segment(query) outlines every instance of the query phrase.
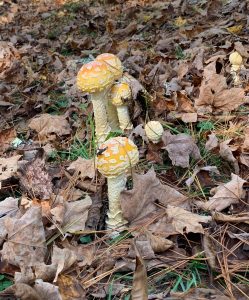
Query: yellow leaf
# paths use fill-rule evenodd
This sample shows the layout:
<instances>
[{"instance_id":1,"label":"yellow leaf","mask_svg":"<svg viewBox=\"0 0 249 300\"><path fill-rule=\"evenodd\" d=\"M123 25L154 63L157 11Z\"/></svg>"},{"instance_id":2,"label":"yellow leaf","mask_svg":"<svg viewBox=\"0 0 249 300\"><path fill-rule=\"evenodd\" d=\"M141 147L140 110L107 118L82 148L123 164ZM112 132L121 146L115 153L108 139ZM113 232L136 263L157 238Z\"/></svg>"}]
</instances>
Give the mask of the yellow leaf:
<instances>
[{"instance_id":1,"label":"yellow leaf","mask_svg":"<svg viewBox=\"0 0 249 300\"><path fill-rule=\"evenodd\" d=\"M143 15L143 21L146 22L147 22L153 18L149 15Z\"/></svg>"},{"instance_id":2,"label":"yellow leaf","mask_svg":"<svg viewBox=\"0 0 249 300\"><path fill-rule=\"evenodd\" d=\"M241 25L235 25L237 26L232 26L227 28L227 31L233 34L239 34L243 28L243 26Z\"/></svg>"},{"instance_id":3,"label":"yellow leaf","mask_svg":"<svg viewBox=\"0 0 249 300\"><path fill-rule=\"evenodd\" d=\"M174 21L175 26L180 27L184 26L187 22L187 20L182 18L181 16L180 16L176 18L175 23Z\"/></svg>"}]
</instances>

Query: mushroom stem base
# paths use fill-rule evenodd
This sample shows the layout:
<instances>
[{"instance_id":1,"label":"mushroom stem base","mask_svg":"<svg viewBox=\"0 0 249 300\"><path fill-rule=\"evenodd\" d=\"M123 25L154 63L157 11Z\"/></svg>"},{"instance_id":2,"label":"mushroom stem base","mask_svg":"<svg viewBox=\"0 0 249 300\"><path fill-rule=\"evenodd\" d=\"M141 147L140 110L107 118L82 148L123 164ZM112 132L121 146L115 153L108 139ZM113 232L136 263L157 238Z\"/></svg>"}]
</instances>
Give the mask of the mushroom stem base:
<instances>
[{"instance_id":1,"label":"mushroom stem base","mask_svg":"<svg viewBox=\"0 0 249 300\"><path fill-rule=\"evenodd\" d=\"M127 222L124 218L122 213L120 199L120 194L124 189L125 191L126 181L126 175L124 174L119 175L119 176L107 179L108 183L108 191L109 205L108 218L106 222L107 226L107 229L114 229L121 231L124 229L124 226Z\"/></svg>"},{"instance_id":2,"label":"mushroom stem base","mask_svg":"<svg viewBox=\"0 0 249 300\"><path fill-rule=\"evenodd\" d=\"M133 129L133 126L130 119L128 107L125 105L120 105L122 106L117 106L117 112L120 126L121 130L125 130L126 129L128 130Z\"/></svg>"}]
</instances>

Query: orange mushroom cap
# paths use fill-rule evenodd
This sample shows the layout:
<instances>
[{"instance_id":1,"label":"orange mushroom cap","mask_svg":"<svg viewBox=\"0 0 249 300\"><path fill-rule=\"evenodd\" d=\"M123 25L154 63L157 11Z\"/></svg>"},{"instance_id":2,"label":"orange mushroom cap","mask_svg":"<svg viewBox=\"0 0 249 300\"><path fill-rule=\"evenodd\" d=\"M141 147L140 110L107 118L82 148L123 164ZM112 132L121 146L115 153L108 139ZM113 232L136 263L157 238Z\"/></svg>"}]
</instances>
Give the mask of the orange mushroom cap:
<instances>
[{"instance_id":1,"label":"orange mushroom cap","mask_svg":"<svg viewBox=\"0 0 249 300\"><path fill-rule=\"evenodd\" d=\"M99 149L104 151L99 155L97 157L97 167L100 173L107 177L115 177L120 175L134 166L139 160L139 153L136 145L132 141L125 137L117 137L109 139L100 145Z\"/></svg>"},{"instance_id":2,"label":"orange mushroom cap","mask_svg":"<svg viewBox=\"0 0 249 300\"><path fill-rule=\"evenodd\" d=\"M111 94L112 104L116 106L124 105L124 101L122 100L130 99L131 97L131 90L128 84L126 83L118 83L114 85L113 86L111 89Z\"/></svg>"},{"instance_id":3,"label":"orange mushroom cap","mask_svg":"<svg viewBox=\"0 0 249 300\"><path fill-rule=\"evenodd\" d=\"M114 74L115 79L120 79L122 75L123 71L123 67L121 62L119 58L115 55L110 53L104 53L100 55L99 54L96 58L96 61L100 61L105 63L113 74Z\"/></svg>"},{"instance_id":4,"label":"orange mushroom cap","mask_svg":"<svg viewBox=\"0 0 249 300\"><path fill-rule=\"evenodd\" d=\"M92 93L101 91L113 84L115 77L106 64L100 61L92 61L82 66L77 75L77 84L78 88L82 90L84 92Z\"/></svg>"}]
</instances>

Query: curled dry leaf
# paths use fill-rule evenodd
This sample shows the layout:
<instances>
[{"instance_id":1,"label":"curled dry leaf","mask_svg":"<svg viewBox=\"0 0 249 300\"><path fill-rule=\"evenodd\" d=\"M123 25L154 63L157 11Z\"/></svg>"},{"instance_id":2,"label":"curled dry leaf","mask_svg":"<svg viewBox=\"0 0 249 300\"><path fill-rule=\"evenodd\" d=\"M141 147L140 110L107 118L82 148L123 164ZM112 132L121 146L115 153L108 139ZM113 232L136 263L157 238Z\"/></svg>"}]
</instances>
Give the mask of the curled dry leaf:
<instances>
[{"instance_id":1,"label":"curled dry leaf","mask_svg":"<svg viewBox=\"0 0 249 300\"><path fill-rule=\"evenodd\" d=\"M218 139L214 133L210 133L212 134L208 135L208 139L205 145L205 149L209 151L217 147L218 147Z\"/></svg>"},{"instance_id":2,"label":"curled dry leaf","mask_svg":"<svg viewBox=\"0 0 249 300\"><path fill-rule=\"evenodd\" d=\"M187 197L182 194L170 186L161 184L159 180L156 176L155 170L151 169L147 173L143 175L133 174L133 189L128 191L122 191L120 198L124 218L133 224L135 224L142 220L151 213L155 212L158 208L155 203L156 200L164 205L171 204L178 206L188 207Z\"/></svg>"},{"instance_id":3,"label":"curled dry leaf","mask_svg":"<svg viewBox=\"0 0 249 300\"><path fill-rule=\"evenodd\" d=\"M82 157L78 157L78 159L70 164L70 166L66 169L69 170L74 170L78 173L80 178L84 179L86 177L91 178L91 179L95 177L96 169L95 164L95 160L93 159L83 159Z\"/></svg>"},{"instance_id":4,"label":"curled dry leaf","mask_svg":"<svg viewBox=\"0 0 249 300\"><path fill-rule=\"evenodd\" d=\"M50 197L53 191L52 178L49 174L46 165L44 151L38 151L34 159L29 162L20 164L18 171L20 180L20 184L23 191L27 193L31 198L37 198L42 200L46 199L50 199Z\"/></svg>"},{"instance_id":5,"label":"curled dry leaf","mask_svg":"<svg viewBox=\"0 0 249 300\"><path fill-rule=\"evenodd\" d=\"M163 252L169 249L173 246L173 242L171 240L163 238L163 237L155 235L148 231L147 230L146 234L151 244L151 246L154 252L157 253Z\"/></svg>"},{"instance_id":6,"label":"curled dry leaf","mask_svg":"<svg viewBox=\"0 0 249 300\"><path fill-rule=\"evenodd\" d=\"M188 187L192 186L191 185L194 181L196 176L200 171L204 171L213 173L220 174L216 166L212 166L200 167L196 166L194 169L192 176L185 181L187 182L185 182Z\"/></svg>"},{"instance_id":7,"label":"curled dry leaf","mask_svg":"<svg viewBox=\"0 0 249 300\"><path fill-rule=\"evenodd\" d=\"M249 212L244 212L237 214L232 215L228 215L215 211L212 215L213 219L217 221L223 222L236 223L245 223L249 224Z\"/></svg>"},{"instance_id":8,"label":"curled dry leaf","mask_svg":"<svg viewBox=\"0 0 249 300\"><path fill-rule=\"evenodd\" d=\"M41 114L43 115L41 115L36 117L31 120L29 124L29 128L35 130L38 134L40 141L44 142L50 140L56 139L56 135L59 136L67 135L71 133L71 129L69 124L66 118L66 116L60 115Z\"/></svg>"},{"instance_id":9,"label":"curled dry leaf","mask_svg":"<svg viewBox=\"0 0 249 300\"><path fill-rule=\"evenodd\" d=\"M18 161L21 157L21 155L17 155L7 158L0 158L0 190L1 188L1 181L11 178L16 173L18 166Z\"/></svg>"},{"instance_id":10,"label":"curled dry leaf","mask_svg":"<svg viewBox=\"0 0 249 300\"><path fill-rule=\"evenodd\" d=\"M232 164L233 164L235 172L235 174L239 174L239 166L238 162L234 156L233 155L233 151L237 150L238 147L237 146L233 147L234 146L229 146L229 144L232 140L230 139L225 141L221 143L220 144L220 149L219 153L221 157Z\"/></svg>"},{"instance_id":11,"label":"curled dry leaf","mask_svg":"<svg viewBox=\"0 0 249 300\"><path fill-rule=\"evenodd\" d=\"M215 246L214 242L209 235L205 234L204 233L202 241L204 253L205 253L205 256L210 267L214 270L215 270L217 265L216 262L216 258L217 250Z\"/></svg>"},{"instance_id":12,"label":"curled dry leaf","mask_svg":"<svg viewBox=\"0 0 249 300\"><path fill-rule=\"evenodd\" d=\"M205 202L197 201L195 202L197 206L205 210L212 210L221 211L226 208L232 204L238 204L240 201L245 195L245 191L243 189L243 185L246 181L234 174L231 175L231 180L227 183L221 185L214 189L213 188L214 196L209 198L209 201Z\"/></svg>"},{"instance_id":13,"label":"curled dry leaf","mask_svg":"<svg viewBox=\"0 0 249 300\"><path fill-rule=\"evenodd\" d=\"M0 202L0 243L1 245L5 238L6 237L7 231L4 225L5 219L8 217L14 217L17 213L19 209L18 210L18 205L19 199L11 197L9 197L4 200Z\"/></svg>"},{"instance_id":14,"label":"curled dry leaf","mask_svg":"<svg viewBox=\"0 0 249 300\"><path fill-rule=\"evenodd\" d=\"M20 266L24 264L28 266L33 266L44 261L45 253L46 253L45 234L43 225L42 221L41 208L36 206L28 209L22 217L18 219L14 217L7 217L4 223L5 228L9 236L3 246L2 253L2 258L13 265Z\"/></svg>"},{"instance_id":15,"label":"curled dry leaf","mask_svg":"<svg viewBox=\"0 0 249 300\"><path fill-rule=\"evenodd\" d=\"M136 252L136 266L135 271L133 277L133 282L131 296L132 294L132 300L147 300L148 298L148 286L147 273L145 265L143 260L141 256L137 250Z\"/></svg>"},{"instance_id":16,"label":"curled dry leaf","mask_svg":"<svg viewBox=\"0 0 249 300\"><path fill-rule=\"evenodd\" d=\"M204 233L203 226L199 223L207 223L212 220L212 216L201 216L188 211L180 207L176 207L169 205L166 209L166 212L170 222L178 233L183 234L184 232L189 233L189 232L198 233Z\"/></svg>"},{"instance_id":17,"label":"curled dry leaf","mask_svg":"<svg viewBox=\"0 0 249 300\"><path fill-rule=\"evenodd\" d=\"M162 149L166 149L171 160L173 165L178 166L185 168L189 167L189 158L191 157L195 159L200 159L200 154L199 150L192 137L186 134L182 134L172 135L168 130L163 133L162 140L164 144L164 148L163 146Z\"/></svg>"},{"instance_id":18,"label":"curled dry leaf","mask_svg":"<svg viewBox=\"0 0 249 300\"><path fill-rule=\"evenodd\" d=\"M222 75L216 73L216 61L213 61L204 68L204 74L202 82L198 99L196 99L195 104L196 108L200 111L217 112L227 112L231 111L235 109L244 103L245 99L244 90L241 88L233 88L229 89L226 82L226 78Z\"/></svg>"},{"instance_id":19,"label":"curled dry leaf","mask_svg":"<svg viewBox=\"0 0 249 300\"><path fill-rule=\"evenodd\" d=\"M59 275L57 282L58 287L59 285L59 290L62 297L62 299L72 300L75 299L86 299L86 294L82 285L76 278L71 276Z\"/></svg>"},{"instance_id":20,"label":"curled dry leaf","mask_svg":"<svg viewBox=\"0 0 249 300\"><path fill-rule=\"evenodd\" d=\"M59 288L56 286L52 284L47 282L43 282L43 280L41 279L37 279L35 282L34 286L34 290L40 295L41 295L41 299L48 300L61 300L63 299L60 294L59 292Z\"/></svg>"}]
</instances>

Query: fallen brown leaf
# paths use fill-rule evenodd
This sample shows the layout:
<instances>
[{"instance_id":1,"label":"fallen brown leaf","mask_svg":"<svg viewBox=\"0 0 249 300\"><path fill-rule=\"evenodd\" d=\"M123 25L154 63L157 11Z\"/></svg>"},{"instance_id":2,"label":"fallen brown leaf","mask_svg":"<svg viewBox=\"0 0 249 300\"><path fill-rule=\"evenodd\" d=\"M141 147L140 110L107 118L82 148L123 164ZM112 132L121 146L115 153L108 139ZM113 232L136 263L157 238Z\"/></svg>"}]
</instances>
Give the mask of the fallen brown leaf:
<instances>
[{"instance_id":1,"label":"fallen brown leaf","mask_svg":"<svg viewBox=\"0 0 249 300\"><path fill-rule=\"evenodd\" d=\"M54 140L56 137L56 135L60 136L67 135L71 133L71 129L69 124L65 116L61 115L42 114L42 115L34 117L30 122L29 124L29 128L36 131L38 134L40 141L45 142L49 140Z\"/></svg>"},{"instance_id":2,"label":"fallen brown leaf","mask_svg":"<svg viewBox=\"0 0 249 300\"><path fill-rule=\"evenodd\" d=\"M143 175L133 174L133 189L128 191L123 191L120 197L121 205L123 213L125 219L134 224L140 220L142 220L151 213L156 211L158 207L155 203L156 199L160 203L164 205L170 204L178 206L188 207L187 197L186 197L176 190L167 185L162 185L156 175L155 171L152 169Z\"/></svg>"},{"instance_id":3,"label":"fallen brown leaf","mask_svg":"<svg viewBox=\"0 0 249 300\"><path fill-rule=\"evenodd\" d=\"M221 213L217 211L215 211L212 215L213 219L217 221L223 222L236 223L245 223L249 224L249 212L242 212L238 214L228 215Z\"/></svg>"},{"instance_id":4,"label":"fallen brown leaf","mask_svg":"<svg viewBox=\"0 0 249 300\"><path fill-rule=\"evenodd\" d=\"M169 298L169 300L182 300L198 300L211 298L213 300L231 300L231 298L224 295L223 293L216 289L200 288L193 288L195 289L190 289L186 292L181 293L177 292L172 292L170 293L173 298Z\"/></svg>"},{"instance_id":5,"label":"fallen brown leaf","mask_svg":"<svg viewBox=\"0 0 249 300\"><path fill-rule=\"evenodd\" d=\"M79 158L75 161L73 161L67 169L68 170L74 170L78 173L80 178L84 179L86 177L91 178L91 179L95 177L96 170L95 161L94 159L84 159L81 157L77 157Z\"/></svg>"},{"instance_id":6,"label":"fallen brown leaf","mask_svg":"<svg viewBox=\"0 0 249 300\"><path fill-rule=\"evenodd\" d=\"M16 136L16 132L14 128L8 128L10 129L2 130L0 133L0 154L4 153L10 146L12 141L13 141Z\"/></svg>"},{"instance_id":7,"label":"fallen brown leaf","mask_svg":"<svg viewBox=\"0 0 249 300\"><path fill-rule=\"evenodd\" d=\"M18 266L20 266L24 264L28 266L33 266L44 261L44 258L46 253L45 234L43 225L42 221L41 208L36 206L28 209L22 217L18 219L15 217L7 217L5 220L4 225L8 235L7 239L3 246L2 253L2 258L12 264Z\"/></svg>"},{"instance_id":8,"label":"fallen brown leaf","mask_svg":"<svg viewBox=\"0 0 249 300\"><path fill-rule=\"evenodd\" d=\"M225 141L221 143L220 144L220 149L219 153L221 157L232 164L234 168L235 174L239 174L239 165L237 159L234 157L233 152L233 151L237 150L238 147L236 146L234 147L228 144L233 140L231 139Z\"/></svg>"},{"instance_id":9,"label":"fallen brown leaf","mask_svg":"<svg viewBox=\"0 0 249 300\"><path fill-rule=\"evenodd\" d=\"M209 201L206 202L196 201L197 206L205 210L212 210L221 211L226 208L232 204L236 204L240 202L241 199L245 196L245 192L243 189L243 185L246 181L234 174L231 174L231 179L228 183L222 184L213 190L214 194L214 196L209 198Z\"/></svg>"},{"instance_id":10,"label":"fallen brown leaf","mask_svg":"<svg viewBox=\"0 0 249 300\"><path fill-rule=\"evenodd\" d=\"M63 299L59 292L59 288L56 286L52 284L47 282L43 282L43 280L41 279L37 279L35 282L34 286L34 290L41 296L41 299L46 300L63 300Z\"/></svg>"},{"instance_id":11,"label":"fallen brown leaf","mask_svg":"<svg viewBox=\"0 0 249 300\"><path fill-rule=\"evenodd\" d=\"M205 145L205 149L209 151L217 147L218 147L219 143L218 145L218 139L214 133L210 133L212 134L208 135L208 139Z\"/></svg>"},{"instance_id":12,"label":"fallen brown leaf","mask_svg":"<svg viewBox=\"0 0 249 300\"><path fill-rule=\"evenodd\" d=\"M173 227L178 233L183 234L184 232L189 233L189 232L198 233L204 233L203 226L199 223L207 223L212 220L212 216L202 216L188 211L180 207L176 207L170 205L166 208L166 212L169 219L169 222L172 223Z\"/></svg>"},{"instance_id":13,"label":"fallen brown leaf","mask_svg":"<svg viewBox=\"0 0 249 300\"><path fill-rule=\"evenodd\" d=\"M86 297L86 294L82 285L76 278L71 276L59 275L57 282L58 287L59 285L59 290L62 297L62 299L73 300L78 299L82 299Z\"/></svg>"},{"instance_id":14,"label":"fallen brown leaf","mask_svg":"<svg viewBox=\"0 0 249 300\"><path fill-rule=\"evenodd\" d=\"M133 282L131 294L132 296L132 300L147 300L148 298L148 286L147 273L145 265L143 260L141 256L137 250L136 261L136 266L135 271L133 277Z\"/></svg>"},{"instance_id":15,"label":"fallen brown leaf","mask_svg":"<svg viewBox=\"0 0 249 300\"><path fill-rule=\"evenodd\" d=\"M11 178L14 174L15 175L18 168L18 161L21 157L21 155L18 155L7 158L0 158L0 190L1 188L1 181Z\"/></svg>"},{"instance_id":16,"label":"fallen brown leaf","mask_svg":"<svg viewBox=\"0 0 249 300\"><path fill-rule=\"evenodd\" d=\"M200 154L199 150L192 137L187 135L188 134L182 134L172 135L168 130L163 133L162 140L164 144L165 145L161 148L167 150L169 157L171 160L173 165L178 166L185 168L189 167L189 158L192 157L195 159L200 159Z\"/></svg>"}]
</instances>

